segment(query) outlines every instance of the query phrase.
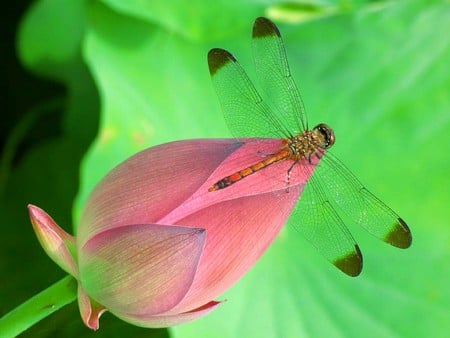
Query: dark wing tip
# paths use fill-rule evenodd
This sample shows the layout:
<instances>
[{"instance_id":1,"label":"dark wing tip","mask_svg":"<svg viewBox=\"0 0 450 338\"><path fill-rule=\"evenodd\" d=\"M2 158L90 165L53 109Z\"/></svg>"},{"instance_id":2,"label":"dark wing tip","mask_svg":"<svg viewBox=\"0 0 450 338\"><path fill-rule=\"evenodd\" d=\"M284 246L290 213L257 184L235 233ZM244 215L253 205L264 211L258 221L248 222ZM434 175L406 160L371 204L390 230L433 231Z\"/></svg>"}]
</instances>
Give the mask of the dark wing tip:
<instances>
[{"instance_id":1,"label":"dark wing tip","mask_svg":"<svg viewBox=\"0 0 450 338\"><path fill-rule=\"evenodd\" d=\"M281 35L278 29L274 23L268 19L263 17L260 17L255 20L253 28L253 37L256 38L260 38L268 36L276 36L281 37Z\"/></svg>"},{"instance_id":2,"label":"dark wing tip","mask_svg":"<svg viewBox=\"0 0 450 338\"><path fill-rule=\"evenodd\" d=\"M411 246L412 241L412 237L411 232L408 226L404 220L398 217L398 222L394 224L390 232L385 236L384 240L388 243L396 247L405 249Z\"/></svg>"},{"instance_id":3,"label":"dark wing tip","mask_svg":"<svg viewBox=\"0 0 450 338\"><path fill-rule=\"evenodd\" d=\"M208 53L208 63L211 76L212 76L229 62L235 62L236 60L232 54L227 51L223 49L217 48L212 48Z\"/></svg>"},{"instance_id":4,"label":"dark wing tip","mask_svg":"<svg viewBox=\"0 0 450 338\"><path fill-rule=\"evenodd\" d=\"M355 250L347 255L338 259L333 262L334 265L346 274L350 276L355 277L361 273L363 265L363 259L362 254L357 244L355 244Z\"/></svg>"}]
</instances>

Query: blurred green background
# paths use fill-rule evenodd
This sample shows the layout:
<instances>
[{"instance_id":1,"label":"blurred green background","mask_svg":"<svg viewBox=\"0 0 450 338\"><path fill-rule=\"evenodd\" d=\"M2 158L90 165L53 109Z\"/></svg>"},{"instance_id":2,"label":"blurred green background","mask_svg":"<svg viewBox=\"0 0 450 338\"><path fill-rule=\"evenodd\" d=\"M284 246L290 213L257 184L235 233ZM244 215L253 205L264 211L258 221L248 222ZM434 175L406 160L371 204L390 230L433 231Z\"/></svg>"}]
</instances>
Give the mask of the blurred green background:
<instances>
[{"instance_id":1,"label":"blurred green background","mask_svg":"<svg viewBox=\"0 0 450 338\"><path fill-rule=\"evenodd\" d=\"M36 240L27 216L26 203L34 203L50 213L61 226L71 233L84 201L97 181L110 169L137 151L161 143L185 138L229 137L208 73L206 54L211 47L230 49L254 79L251 45L251 27L256 16L267 16L276 22L284 37L291 68L306 104L311 126L323 121L333 127L338 138L334 151L364 184L401 215L412 228L413 246L404 251L388 247L356 227L350 227L365 256L365 268L359 278L348 278L332 266L288 225L257 266L222 298L229 300L212 314L196 322L167 330L139 329L106 314L101 319L99 332L93 333L83 326L75 302L29 329L22 337L80 336L85 337L175 337L447 337L450 330L450 174L450 70L450 3L446 1L279 1L263 0L241 1L119 1L72 1L42 0L31 3L20 1L5 12L2 52L4 74L1 129L0 194L1 235L0 240L0 316L65 275L45 254Z\"/></svg>"}]
</instances>

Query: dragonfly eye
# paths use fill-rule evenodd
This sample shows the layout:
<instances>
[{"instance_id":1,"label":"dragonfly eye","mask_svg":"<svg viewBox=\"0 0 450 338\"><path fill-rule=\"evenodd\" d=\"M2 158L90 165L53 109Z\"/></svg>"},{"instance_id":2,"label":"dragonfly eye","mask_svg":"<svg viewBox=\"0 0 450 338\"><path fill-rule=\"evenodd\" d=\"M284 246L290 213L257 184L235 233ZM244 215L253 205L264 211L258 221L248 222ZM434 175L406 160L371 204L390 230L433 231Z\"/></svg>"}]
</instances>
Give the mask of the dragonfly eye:
<instances>
[{"instance_id":1,"label":"dragonfly eye","mask_svg":"<svg viewBox=\"0 0 450 338\"><path fill-rule=\"evenodd\" d=\"M322 123L318 125L313 129L313 130L318 132L323 135L324 139L324 146L323 144L324 149L327 149L331 147L335 142L335 138L334 131L327 125Z\"/></svg>"}]
</instances>

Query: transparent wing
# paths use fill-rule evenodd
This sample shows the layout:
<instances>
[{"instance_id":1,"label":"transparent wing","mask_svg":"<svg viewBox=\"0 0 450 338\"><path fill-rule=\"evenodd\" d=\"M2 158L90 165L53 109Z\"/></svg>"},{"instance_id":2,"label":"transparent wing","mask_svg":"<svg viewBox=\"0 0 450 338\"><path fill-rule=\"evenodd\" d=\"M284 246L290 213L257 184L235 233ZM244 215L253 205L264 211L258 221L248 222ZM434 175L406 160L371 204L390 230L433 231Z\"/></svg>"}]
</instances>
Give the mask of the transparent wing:
<instances>
[{"instance_id":1,"label":"transparent wing","mask_svg":"<svg viewBox=\"0 0 450 338\"><path fill-rule=\"evenodd\" d=\"M208 56L208 62L211 77L221 104L226 122L230 130L235 137L268 137L283 138L290 136L287 131L263 101L245 72L234 57L226 50L216 48L209 51Z\"/></svg>"},{"instance_id":2,"label":"transparent wing","mask_svg":"<svg viewBox=\"0 0 450 338\"><path fill-rule=\"evenodd\" d=\"M327 188L327 194L335 203L338 206L355 222L362 226L370 233L395 247L406 248L410 246L412 239L411 233L407 225L396 213L364 187L354 175L334 156L328 151L322 159L321 164L317 168L315 175Z\"/></svg>"},{"instance_id":3,"label":"transparent wing","mask_svg":"<svg viewBox=\"0 0 450 338\"><path fill-rule=\"evenodd\" d=\"M253 46L254 60L256 68L256 73L264 94L266 94L272 107L276 109L284 125L295 135L308 128L307 118L303 102L290 71L282 38L278 29L272 21L261 17L256 19L253 28Z\"/></svg>"},{"instance_id":4,"label":"transparent wing","mask_svg":"<svg viewBox=\"0 0 450 338\"><path fill-rule=\"evenodd\" d=\"M294 227L319 250L320 253L338 268L345 273L351 276L355 276L359 275L362 269L363 260L361 252L357 244L341 219L325 196L322 185L317 179L315 172L311 177L302 194L299 202L296 206L291 217L290 222L295 221ZM299 164L300 170L305 170L306 166Z\"/></svg>"}]
</instances>

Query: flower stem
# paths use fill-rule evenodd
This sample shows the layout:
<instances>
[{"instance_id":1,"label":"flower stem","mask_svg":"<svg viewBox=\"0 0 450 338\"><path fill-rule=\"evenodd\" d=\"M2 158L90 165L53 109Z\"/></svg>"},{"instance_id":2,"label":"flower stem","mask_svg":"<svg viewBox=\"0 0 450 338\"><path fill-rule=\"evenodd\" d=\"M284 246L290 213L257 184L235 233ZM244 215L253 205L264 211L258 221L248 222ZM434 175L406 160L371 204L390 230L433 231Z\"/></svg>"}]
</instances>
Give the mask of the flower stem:
<instances>
[{"instance_id":1,"label":"flower stem","mask_svg":"<svg viewBox=\"0 0 450 338\"><path fill-rule=\"evenodd\" d=\"M48 316L62 307L74 301L77 296L77 282L70 274L54 284L17 307L5 315L0 320L0 337L15 337L42 319Z\"/></svg>"}]
</instances>

